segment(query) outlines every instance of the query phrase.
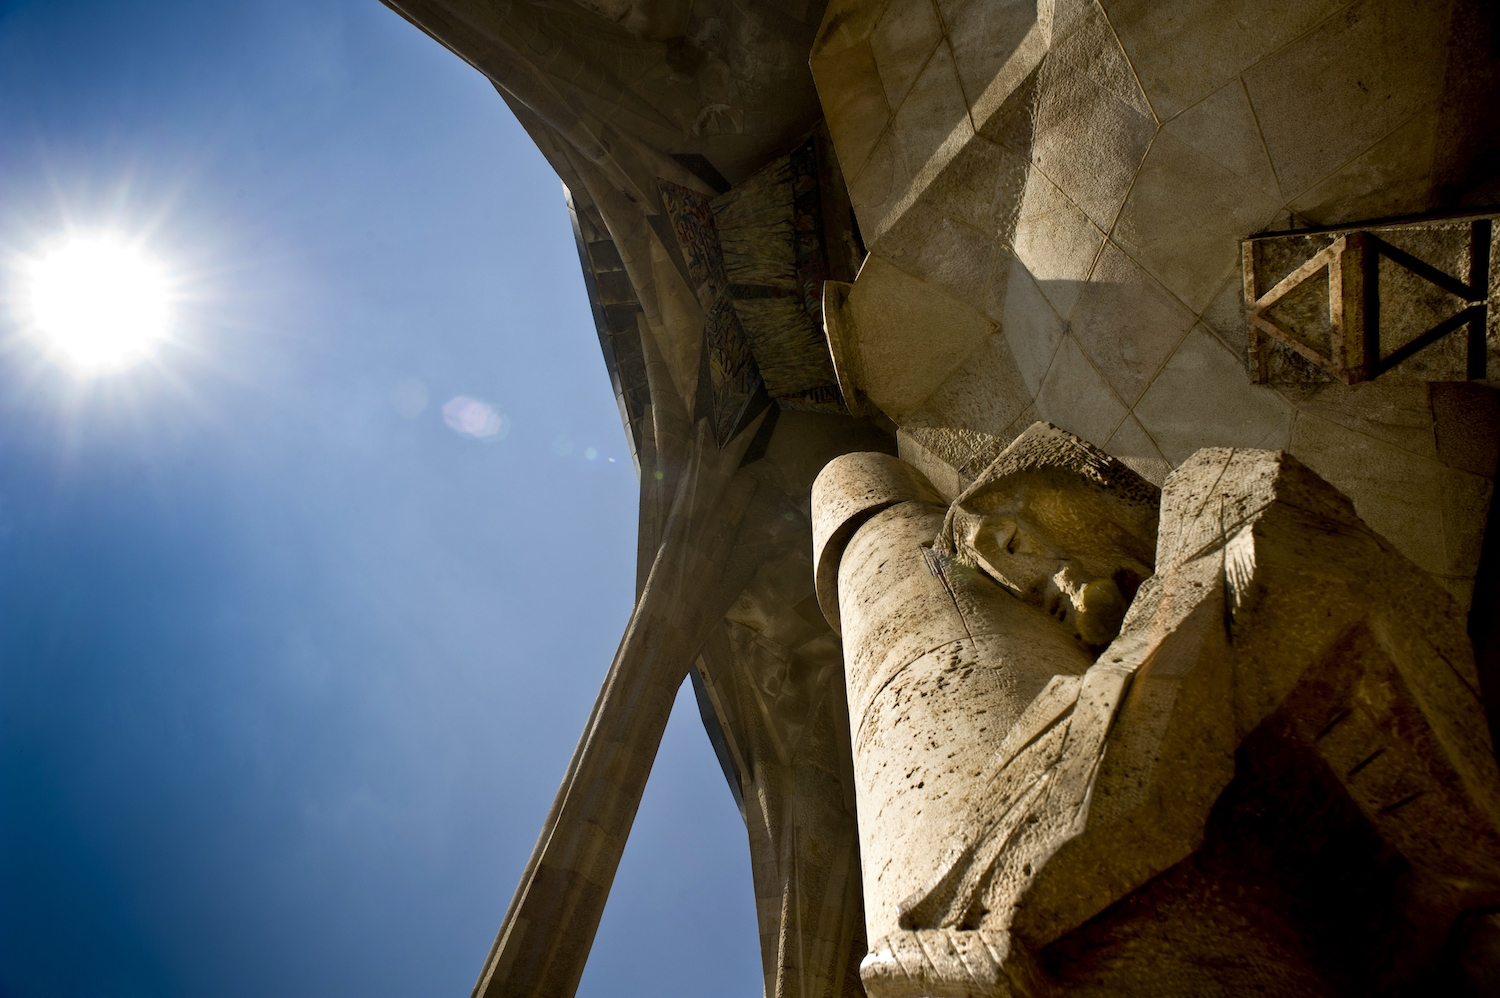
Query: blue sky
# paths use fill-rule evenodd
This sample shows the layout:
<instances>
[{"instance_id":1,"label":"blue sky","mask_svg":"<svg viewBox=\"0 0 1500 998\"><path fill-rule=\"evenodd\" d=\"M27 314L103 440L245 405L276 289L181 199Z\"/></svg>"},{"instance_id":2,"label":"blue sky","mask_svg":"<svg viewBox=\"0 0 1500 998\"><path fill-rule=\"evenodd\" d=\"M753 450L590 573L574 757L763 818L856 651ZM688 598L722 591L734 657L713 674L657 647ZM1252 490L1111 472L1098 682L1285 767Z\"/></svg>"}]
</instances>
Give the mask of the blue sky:
<instances>
[{"instance_id":1,"label":"blue sky","mask_svg":"<svg viewBox=\"0 0 1500 998\"><path fill-rule=\"evenodd\" d=\"M634 571L636 480L586 303L559 183L485 80L374 0L0 2L0 290L14 298L13 266L62 230L111 228L141 239L181 280L176 336L152 361L120 374L83 381L36 350L0 302L0 997L464 995L472 985L629 613ZM579 994L756 996L761 987L745 833L688 694L679 700ZM505 431L482 441L445 425L443 405L461 396L503 413Z\"/></svg>"}]
</instances>

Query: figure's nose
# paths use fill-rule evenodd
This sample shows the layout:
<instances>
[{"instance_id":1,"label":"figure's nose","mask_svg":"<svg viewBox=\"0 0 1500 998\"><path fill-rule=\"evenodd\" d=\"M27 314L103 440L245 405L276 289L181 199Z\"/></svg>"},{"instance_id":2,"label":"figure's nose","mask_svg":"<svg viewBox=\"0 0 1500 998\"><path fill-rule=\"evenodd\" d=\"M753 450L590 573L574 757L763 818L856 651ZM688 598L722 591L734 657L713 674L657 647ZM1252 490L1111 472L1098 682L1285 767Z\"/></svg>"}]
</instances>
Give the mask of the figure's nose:
<instances>
[{"instance_id":1,"label":"figure's nose","mask_svg":"<svg viewBox=\"0 0 1500 998\"><path fill-rule=\"evenodd\" d=\"M981 569L1020 597L1036 596L1051 575L1065 559L1036 531L1021 518L996 515L981 518L972 526L966 539L966 545Z\"/></svg>"}]
</instances>

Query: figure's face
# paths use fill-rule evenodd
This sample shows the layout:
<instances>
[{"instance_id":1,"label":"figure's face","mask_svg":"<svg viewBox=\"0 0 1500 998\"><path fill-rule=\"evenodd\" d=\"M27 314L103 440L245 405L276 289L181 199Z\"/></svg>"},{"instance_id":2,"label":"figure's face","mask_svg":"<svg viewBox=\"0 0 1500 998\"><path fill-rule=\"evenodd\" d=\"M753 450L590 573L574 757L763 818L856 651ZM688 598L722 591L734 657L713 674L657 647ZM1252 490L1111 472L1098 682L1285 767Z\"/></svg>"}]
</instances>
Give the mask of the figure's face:
<instances>
[{"instance_id":1,"label":"figure's face","mask_svg":"<svg viewBox=\"0 0 1500 998\"><path fill-rule=\"evenodd\" d=\"M1019 485L1008 492L986 495L982 510L961 510L955 521L955 541L982 570L1020 599L1047 612L1088 646L1100 649L1115 637L1137 584L1152 571L1140 558L1142 544L1100 513L1100 504L1083 489L1035 483Z\"/></svg>"}]
</instances>

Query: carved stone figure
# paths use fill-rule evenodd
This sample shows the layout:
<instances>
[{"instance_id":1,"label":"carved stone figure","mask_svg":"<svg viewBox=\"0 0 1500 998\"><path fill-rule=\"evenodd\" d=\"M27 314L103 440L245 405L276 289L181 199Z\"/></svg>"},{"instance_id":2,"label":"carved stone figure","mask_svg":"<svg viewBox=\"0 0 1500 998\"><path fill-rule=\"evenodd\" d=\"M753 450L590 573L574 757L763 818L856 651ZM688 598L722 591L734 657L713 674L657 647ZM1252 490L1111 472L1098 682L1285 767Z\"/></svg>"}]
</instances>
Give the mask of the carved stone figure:
<instances>
[{"instance_id":1,"label":"carved stone figure","mask_svg":"<svg viewBox=\"0 0 1500 998\"><path fill-rule=\"evenodd\" d=\"M1026 431L948 507L912 467L884 454L850 454L832 461L814 484L814 559L820 605L843 636L870 953L860 971L872 997L1070 994L1372 994L1460 986L1476 919L1500 900L1500 787L1462 617L1450 597L1361 522L1343 496L1284 453L1205 449L1185 462L1157 491L1100 450L1041 422Z\"/></svg>"}]
</instances>

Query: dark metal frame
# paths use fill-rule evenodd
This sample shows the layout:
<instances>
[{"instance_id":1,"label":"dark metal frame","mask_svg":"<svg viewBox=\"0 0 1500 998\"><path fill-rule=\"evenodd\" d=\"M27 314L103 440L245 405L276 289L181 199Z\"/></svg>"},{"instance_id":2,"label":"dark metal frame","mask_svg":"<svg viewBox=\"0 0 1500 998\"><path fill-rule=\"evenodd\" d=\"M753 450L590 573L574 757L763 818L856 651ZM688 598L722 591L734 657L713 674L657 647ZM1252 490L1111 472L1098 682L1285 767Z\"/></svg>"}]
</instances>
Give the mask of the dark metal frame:
<instances>
[{"instance_id":1,"label":"dark metal frame","mask_svg":"<svg viewBox=\"0 0 1500 998\"><path fill-rule=\"evenodd\" d=\"M1253 239L1243 243L1243 263L1252 379L1262 383L1268 379L1265 337L1272 338L1328 373L1350 384L1375 378L1461 328L1467 327L1466 375L1473 381L1487 378L1487 333L1492 224L1490 217L1471 221L1468 281L1453 277L1367 231L1346 232L1262 295L1256 289ZM1381 353L1379 264L1382 257L1466 302L1465 308L1385 356ZM1295 288L1325 269L1329 271L1330 357L1307 345L1271 320L1268 310Z\"/></svg>"}]
</instances>

